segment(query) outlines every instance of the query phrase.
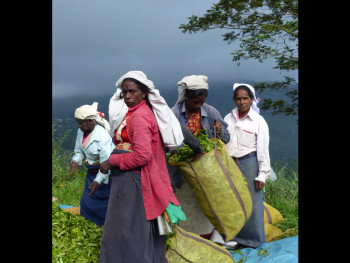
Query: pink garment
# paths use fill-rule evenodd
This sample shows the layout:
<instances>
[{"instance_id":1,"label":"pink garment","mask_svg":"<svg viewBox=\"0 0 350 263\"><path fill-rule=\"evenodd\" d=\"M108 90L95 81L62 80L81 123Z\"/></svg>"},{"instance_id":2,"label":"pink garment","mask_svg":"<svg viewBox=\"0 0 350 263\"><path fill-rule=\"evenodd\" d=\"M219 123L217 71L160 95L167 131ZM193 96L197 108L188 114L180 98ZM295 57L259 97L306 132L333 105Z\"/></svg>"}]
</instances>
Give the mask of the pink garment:
<instances>
[{"instance_id":1,"label":"pink garment","mask_svg":"<svg viewBox=\"0 0 350 263\"><path fill-rule=\"evenodd\" d=\"M178 206L180 205L174 194L167 168L164 150L162 143L155 116L144 100L137 105L129 109L125 116L130 116L127 120L126 129L134 152L122 154L114 154L110 155L109 162L110 166L118 166L123 170L132 170L141 166L141 185L144 205L147 220L154 219L165 211L170 202Z\"/></svg>"}]
</instances>

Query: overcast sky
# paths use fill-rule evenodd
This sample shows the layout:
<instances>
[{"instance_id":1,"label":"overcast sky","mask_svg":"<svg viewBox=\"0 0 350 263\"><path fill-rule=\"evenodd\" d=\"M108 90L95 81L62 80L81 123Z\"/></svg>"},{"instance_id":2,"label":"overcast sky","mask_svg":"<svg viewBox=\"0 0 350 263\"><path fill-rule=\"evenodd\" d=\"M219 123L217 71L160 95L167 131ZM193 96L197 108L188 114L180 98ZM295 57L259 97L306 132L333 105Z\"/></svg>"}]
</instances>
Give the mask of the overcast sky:
<instances>
[{"instance_id":1,"label":"overcast sky","mask_svg":"<svg viewBox=\"0 0 350 263\"><path fill-rule=\"evenodd\" d=\"M156 89L169 88L177 89L176 83L185 76L195 74L207 75L209 83L220 81L237 82L241 80L266 81L273 80L281 80L286 73L272 69L273 64L268 62L260 63L254 60L248 61L242 61L239 67L233 62L231 53L237 48L239 44L225 42L221 35L227 31L213 30L193 34L183 33L179 28L180 24L185 24L192 15L201 16L219 0L205 0L52 0L52 91L53 97L58 97L81 94L113 94L116 88L115 83L121 75L131 70L141 70L153 81ZM287 75L297 79L297 72ZM216 88L209 85L210 90Z\"/></svg>"}]
</instances>

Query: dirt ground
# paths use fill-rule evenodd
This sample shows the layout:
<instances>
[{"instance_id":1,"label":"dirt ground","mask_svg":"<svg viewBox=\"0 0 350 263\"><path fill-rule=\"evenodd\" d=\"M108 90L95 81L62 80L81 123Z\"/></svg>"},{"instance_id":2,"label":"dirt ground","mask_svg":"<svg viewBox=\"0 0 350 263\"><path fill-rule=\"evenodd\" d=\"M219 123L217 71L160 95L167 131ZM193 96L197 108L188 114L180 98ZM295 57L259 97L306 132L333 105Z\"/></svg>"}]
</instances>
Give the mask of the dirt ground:
<instances>
[{"instance_id":1,"label":"dirt ground","mask_svg":"<svg viewBox=\"0 0 350 263\"><path fill-rule=\"evenodd\" d=\"M180 203L181 207L184 212L186 216L186 221L179 221L179 226L185 230L193 233L200 234L207 234L212 232L214 227L211 223L207 218L201 209L187 181L183 178L181 187L175 192L176 197Z\"/></svg>"}]
</instances>

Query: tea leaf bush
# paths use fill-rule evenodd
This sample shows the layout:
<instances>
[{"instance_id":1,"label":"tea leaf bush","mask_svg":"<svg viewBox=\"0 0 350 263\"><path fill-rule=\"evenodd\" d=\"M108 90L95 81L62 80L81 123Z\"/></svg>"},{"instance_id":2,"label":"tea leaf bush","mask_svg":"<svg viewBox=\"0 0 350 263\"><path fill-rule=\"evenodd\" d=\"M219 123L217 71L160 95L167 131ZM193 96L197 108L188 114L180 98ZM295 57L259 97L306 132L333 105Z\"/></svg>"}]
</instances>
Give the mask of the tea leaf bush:
<instances>
[{"instance_id":1,"label":"tea leaf bush","mask_svg":"<svg viewBox=\"0 0 350 263\"><path fill-rule=\"evenodd\" d=\"M52 263L61 262L77 262L81 263L85 262L87 263L98 262L98 260L100 249L100 245L103 227L98 226L92 222L79 215L74 215L61 209L58 204L52 201Z\"/></svg>"}]
</instances>

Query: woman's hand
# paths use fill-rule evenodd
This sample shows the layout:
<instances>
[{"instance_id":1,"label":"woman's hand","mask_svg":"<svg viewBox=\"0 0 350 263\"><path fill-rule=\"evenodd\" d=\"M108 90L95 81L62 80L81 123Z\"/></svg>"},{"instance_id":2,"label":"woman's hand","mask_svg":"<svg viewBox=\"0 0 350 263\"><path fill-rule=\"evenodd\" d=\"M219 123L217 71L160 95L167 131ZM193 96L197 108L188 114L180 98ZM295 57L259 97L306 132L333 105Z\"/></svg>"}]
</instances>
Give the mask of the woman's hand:
<instances>
[{"instance_id":1,"label":"woman's hand","mask_svg":"<svg viewBox=\"0 0 350 263\"><path fill-rule=\"evenodd\" d=\"M71 163L69 174L69 177L72 177L74 170L79 171L78 168L78 163L74 161L72 162Z\"/></svg>"},{"instance_id":2,"label":"woman's hand","mask_svg":"<svg viewBox=\"0 0 350 263\"><path fill-rule=\"evenodd\" d=\"M91 192L87 195L90 196L95 193L99 185L96 181L93 181L88 188L89 189L91 189Z\"/></svg>"},{"instance_id":3,"label":"woman's hand","mask_svg":"<svg viewBox=\"0 0 350 263\"><path fill-rule=\"evenodd\" d=\"M220 134L222 130L222 126L220 122L218 122L215 118L214 121L214 127L216 134Z\"/></svg>"},{"instance_id":4,"label":"woman's hand","mask_svg":"<svg viewBox=\"0 0 350 263\"><path fill-rule=\"evenodd\" d=\"M108 172L110 169L109 161L108 159L106 160L101 163L100 164L100 169L99 167L100 172L104 174L108 174Z\"/></svg>"},{"instance_id":5,"label":"woman's hand","mask_svg":"<svg viewBox=\"0 0 350 263\"><path fill-rule=\"evenodd\" d=\"M257 180L255 181L256 187L256 189L259 190L263 189L264 185L264 182Z\"/></svg>"}]
</instances>

